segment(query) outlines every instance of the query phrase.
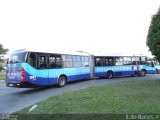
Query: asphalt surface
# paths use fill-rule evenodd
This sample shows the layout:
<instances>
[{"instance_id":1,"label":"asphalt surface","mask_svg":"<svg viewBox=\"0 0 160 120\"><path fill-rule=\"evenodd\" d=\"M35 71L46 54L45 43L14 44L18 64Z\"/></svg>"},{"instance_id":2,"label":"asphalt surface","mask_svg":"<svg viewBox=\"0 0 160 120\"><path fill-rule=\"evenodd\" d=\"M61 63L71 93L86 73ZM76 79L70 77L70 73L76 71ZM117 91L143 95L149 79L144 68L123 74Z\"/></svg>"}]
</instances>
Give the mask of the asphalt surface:
<instances>
[{"instance_id":1,"label":"asphalt surface","mask_svg":"<svg viewBox=\"0 0 160 120\"><path fill-rule=\"evenodd\" d=\"M107 84L118 82L134 80L156 80L160 79L160 74L155 74L153 75L147 75L144 77L125 77L110 79L98 79L82 81L71 83L67 84L65 87L61 88L56 87L38 88L17 88L7 87L5 86L5 82L0 80L0 113L11 113L16 111L27 106L31 105L43 100L47 99L48 97L58 95L68 91L72 91L87 88L93 86L98 86L102 85Z\"/></svg>"}]
</instances>

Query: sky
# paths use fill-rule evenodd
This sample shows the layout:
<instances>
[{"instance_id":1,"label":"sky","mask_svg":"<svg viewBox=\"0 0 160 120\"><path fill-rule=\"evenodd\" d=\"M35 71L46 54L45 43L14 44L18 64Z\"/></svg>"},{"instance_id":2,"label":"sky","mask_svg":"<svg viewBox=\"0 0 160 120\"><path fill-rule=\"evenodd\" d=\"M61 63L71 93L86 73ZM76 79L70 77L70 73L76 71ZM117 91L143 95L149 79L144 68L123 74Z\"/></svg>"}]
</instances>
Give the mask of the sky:
<instances>
[{"instance_id":1,"label":"sky","mask_svg":"<svg viewBox=\"0 0 160 120\"><path fill-rule=\"evenodd\" d=\"M93 54L105 54L138 55L146 55L151 56L151 54L146 46L146 38L152 15L156 13L160 4L160 0L13 0L0 0L0 43L3 44L4 48L8 48L10 52L16 50L21 49L38 50L42 51L61 52L84 51Z\"/></svg>"}]
</instances>

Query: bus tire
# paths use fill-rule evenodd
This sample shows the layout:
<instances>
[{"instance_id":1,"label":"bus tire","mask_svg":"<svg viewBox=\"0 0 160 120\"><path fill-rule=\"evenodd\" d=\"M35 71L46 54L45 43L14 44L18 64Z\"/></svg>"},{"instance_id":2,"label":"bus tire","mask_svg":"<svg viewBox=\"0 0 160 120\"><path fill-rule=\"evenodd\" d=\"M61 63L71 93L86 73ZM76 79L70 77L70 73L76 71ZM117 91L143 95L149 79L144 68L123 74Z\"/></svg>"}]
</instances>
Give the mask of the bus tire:
<instances>
[{"instance_id":1,"label":"bus tire","mask_svg":"<svg viewBox=\"0 0 160 120\"><path fill-rule=\"evenodd\" d=\"M60 87L64 87L66 83L67 80L65 76L60 76L58 79L58 86Z\"/></svg>"},{"instance_id":2,"label":"bus tire","mask_svg":"<svg viewBox=\"0 0 160 120\"><path fill-rule=\"evenodd\" d=\"M158 71L158 69L156 69L155 74L156 74L160 73Z\"/></svg>"},{"instance_id":3,"label":"bus tire","mask_svg":"<svg viewBox=\"0 0 160 120\"><path fill-rule=\"evenodd\" d=\"M142 76L142 77L146 75L146 71L144 69L140 71L140 76Z\"/></svg>"},{"instance_id":4,"label":"bus tire","mask_svg":"<svg viewBox=\"0 0 160 120\"><path fill-rule=\"evenodd\" d=\"M106 78L109 79L113 78L113 72L112 71L108 71L106 74Z\"/></svg>"}]
</instances>

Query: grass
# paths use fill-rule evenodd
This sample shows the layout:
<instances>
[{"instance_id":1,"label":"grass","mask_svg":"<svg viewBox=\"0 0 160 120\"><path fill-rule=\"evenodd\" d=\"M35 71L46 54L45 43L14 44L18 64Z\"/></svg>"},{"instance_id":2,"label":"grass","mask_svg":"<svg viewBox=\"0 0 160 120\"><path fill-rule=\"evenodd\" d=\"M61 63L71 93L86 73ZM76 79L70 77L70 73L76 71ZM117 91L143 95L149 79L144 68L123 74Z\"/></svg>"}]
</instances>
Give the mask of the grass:
<instances>
[{"instance_id":1,"label":"grass","mask_svg":"<svg viewBox=\"0 0 160 120\"><path fill-rule=\"evenodd\" d=\"M160 112L160 80L146 80L142 81L130 81L118 83L114 83L102 86L96 87L91 87L86 89L75 91L64 93L60 95L51 97L44 101L37 103L38 107L33 111L32 112L28 112L31 106L28 107L16 112L15 114L31 115L36 114L49 114L47 115L55 114L59 115L70 114L74 115L75 114L84 114L82 115L81 115L81 119L86 119L85 116L87 114L93 115L104 114L148 114L146 113L155 114L159 114ZM36 116L31 119L36 118L41 116L34 115ZM92 116L92 117L96 119L96 116ZM44 118L48 117L49 120L49 115ZM42 115L41 118L43 118ZM67 117L66 115L65 118ZM72 118L67 118L70 119Z\"/></svg>"},{"instance_id":2,"label":"grass","mask_svg":"<svg viewBox=\"0 0 160 120\"><path fill-rule=\"evenodd\" d=\"M6 74L4 73L0 73L0 80L5 80Z\"/></svg>"}]
</instances>

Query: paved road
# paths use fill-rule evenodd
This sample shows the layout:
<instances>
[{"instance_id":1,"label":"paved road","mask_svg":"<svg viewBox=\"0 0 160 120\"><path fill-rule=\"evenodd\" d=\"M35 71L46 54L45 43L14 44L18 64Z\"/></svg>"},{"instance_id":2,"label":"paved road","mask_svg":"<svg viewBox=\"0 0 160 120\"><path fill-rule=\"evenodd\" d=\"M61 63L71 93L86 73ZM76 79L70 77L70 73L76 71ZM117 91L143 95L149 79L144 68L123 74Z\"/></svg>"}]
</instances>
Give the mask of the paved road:
<instances>
[{"instance_id":1,"label":"paved road","mask_svg":"<svg viewBox=\"0 0 160 120\"><path fill-rule=\"evenodd\" d=\"M152 75L147 75L144 77L128 77L109 79L97 79L84 81L73 83L67 84L65 87L61 88L56 87L40 88L13 88L7 87L5 86L5 82L1 82L0 80L0 113L10 113L18 110L29 105L31 105L42 100L44 100L51 96L56 95L58 95L65 92L70 91L82 89L92 86L96 86L113 83L115 82L119 82L131 80L155 80L160 79L160 75L156 74Z\"/></svg>"}]
</instances>

